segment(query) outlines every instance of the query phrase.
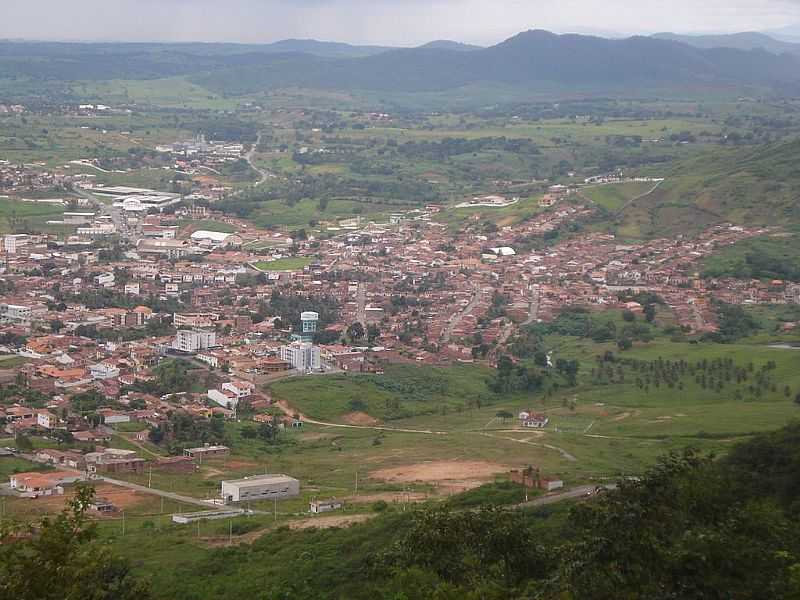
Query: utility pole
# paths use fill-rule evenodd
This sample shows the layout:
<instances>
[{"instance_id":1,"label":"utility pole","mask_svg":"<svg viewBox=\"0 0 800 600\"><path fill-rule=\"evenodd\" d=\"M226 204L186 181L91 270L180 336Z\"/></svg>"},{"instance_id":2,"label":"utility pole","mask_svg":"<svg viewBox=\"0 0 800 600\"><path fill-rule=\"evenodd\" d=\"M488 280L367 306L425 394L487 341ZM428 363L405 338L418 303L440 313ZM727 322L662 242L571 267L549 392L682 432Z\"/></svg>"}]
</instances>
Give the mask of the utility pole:
<instances>
[{"instance_id":1,"label":"utility pole","mask_svg":"<svg viewBox=\"0 0 800 600\"><path fill-rule=\"evenodd\" d=\"M148 484L148 488L151 488L152 478L152 464L150 464L149 467Z\"/></svg>"}]
</instances>

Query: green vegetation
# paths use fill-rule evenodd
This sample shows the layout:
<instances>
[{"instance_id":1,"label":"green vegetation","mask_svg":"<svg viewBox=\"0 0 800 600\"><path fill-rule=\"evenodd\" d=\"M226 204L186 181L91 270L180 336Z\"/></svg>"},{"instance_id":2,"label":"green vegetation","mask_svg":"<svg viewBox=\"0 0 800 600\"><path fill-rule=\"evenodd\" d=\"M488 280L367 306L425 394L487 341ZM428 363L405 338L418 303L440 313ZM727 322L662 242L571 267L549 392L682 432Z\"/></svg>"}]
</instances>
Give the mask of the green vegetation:
<instances>
[{"instance_id":1,"label":"green vegetation","mask_svg":"<svg viewBox=\"0 0 800 600\"><path fill-rule=\"evenodd\" d=\"M264 271L297 271L302 270L310 264L313 259L305 257L288 257L269 261L263 261L259 262L254 265L257 269Z\"/></svg>"},{"instance_id":2,"label":"green vegetation","mask_svg":"<svg viewBox=\"0 0 800 600\"><path fill-rule=\"evenodd\" d=\"M799 591L796 575L800 561L796 504L799 481L800 423L737 445L722 461L690 450L663 455L639 480L619 480L617 489L602 490L588 500L541 509L515 510L484 506L474 509L469 496L404 512L388 507L366 522L344 528L294 530L269 524L268 517L255 515L225 522L185 526L155 522L155 516L132 521L125 537L116 522L86 528L82 510L73 507L32 540L2 545L0 590L13 590L21 598L50 598L27 573L47 551L53 566L115 564L114 578L105 578L92 597L127 597L101 594L112 585L123 580L138 597L206 599L212 597L231 598L259 595L267 584L270 598L370 599L481 598L541 599L706 598L728 593L744 600L771 598L791 600ZM204 542L223 540L235 530L237 537L264 531L253 543L213 548ZM85 534L65 544L78 522ZM63 586L81 585L75 580L50 579ZM497 495L489 486L482 494ZM149 589L140 582L149 579Z\"/></svg>"},{"instance_id":3,"label":"green vegetation","mask_svg":"<svg viewBox=\"0 0 800 600\"><path fill-rule=\"evenodd\" d=\"M643 195L654 188L655 183L645 182L627 182L629 183L611 184L606 184L595 186L586 187L581 190L581 194L608 211L615 212L623 208L626 204Z\"/></svg>"},{"instance_id":4,"label":"green vegetation","mask_svg":"<svg viewBox=\"0 0 800 600\"><path fill-rule=\"evenodd\" d=\"M653 193L633 204L623 217L619 231L628 237L667 236L677 233L696 232L709 224L726 221L744 225L775 225L798 224L800 216L795 198L800 185L794 165L800 152L800 142L790 141L743 148L718 148L694 158L678 161L665 175L668 180Z\"/></svg>"},{"instance_id":5,"label":"green vegetation","mask_svg":"<svg viewBox=\"0 0 800 600\"><path fill-rule=\"evenodd\" d=\"M800 237L794 232L789 234L759 237L746 240L718 251L704 261L702 271L703 277L732 277L744 279L770 279L800 281Z\"/></svg>"},{"instance_id":6,"label":"green vegetation","mask_svg":"<svg viewBox=\"0 0 800 600\"><path fill-rule=\"evenodd\" d=\"M35 528L15 527L4 521L0 525L0 588L0 597L27 600L43 600L71 598L94 598L98 600L146 600L151 597L149 587L133 575L129 564L111 553L103 544L97 541L98 530L86 517L94 493L91 487L80 487L75 498L69 502L67 508L54 519L43 518Z\"/></svg>"},{"instance_id":7,"label":"green vegetation","mask_svg":"<svg viewBox=\"0 0 800 600\"><path fill-rule=\"evenodd\" d=\"M0 233L25 233L41 231L53 231L55 227L47 224L47 220L61 220L65 209L64 205L16 201L0 197Z\"/></svg>"},{"instance_id":8,"label":"green vegetation","mask_svg":"<svg viewBox=\"0 0 800 600\"><path fill-rule=\"evenodd\" d=\"M384 375L351 375L309 376L292 379L271 385L275 397L287 400L301 412L317 418L336 421L346 414L353 412L364 412L380 420L397 420L421 415L442 414L461 411L495 402L499 399L487 390L486 381L490 371L472 366L453 367L445 370L424 366L387 365Z\"/></svg>"},{"instance_id":9,"label":"green vegetation","mask_svg":"<svg viewBox=\"0 0 800 600\"><path fill-rule=\"evenodd\" d=\"M15 457L0 457L0 480L6 483L9 476L15 473L37 471L46 471L51 468L38 463L34 463L27 460ZM13 440L10 441L13 445Z\"/></svg>"},{"instance_id":10,"label":"green vegetation","mask_svg":"<svg viewBox=\"0 0 800 600\"><path fill-rule=\"evenodd\" d=\"M486 484L479 487L451 497L447 502L450 507L457 509L470 508L484 506L500 506L518 504L532 499L541 492L527 489L521 485L510 481L499 481L494 483Z\"/></svg>"},{"instance_id":11,"label":"green vegetation","mask_svg":"<svg viewBox=\"0 0 800 600\"><path fill-rule=\"evenodd\" d=\"M181 227L190 226L195 230L199 230L226 233L234 233L238 230L233 226L229 224L214 220L179 220L177 224Z\"/></svg>"}]
</instances>

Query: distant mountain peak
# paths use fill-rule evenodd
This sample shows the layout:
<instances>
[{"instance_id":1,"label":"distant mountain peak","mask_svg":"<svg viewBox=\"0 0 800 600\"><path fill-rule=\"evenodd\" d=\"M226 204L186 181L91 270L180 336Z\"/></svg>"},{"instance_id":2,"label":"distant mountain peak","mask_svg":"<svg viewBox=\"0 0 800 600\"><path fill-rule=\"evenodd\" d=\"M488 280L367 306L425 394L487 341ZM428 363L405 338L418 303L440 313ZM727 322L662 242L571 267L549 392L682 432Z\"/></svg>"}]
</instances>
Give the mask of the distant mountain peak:
<instances>
[{"instance_id":1,"label":"distant mountain peak","mask_svg":"<svg viewBox=\"0 0 800 600\"><path fill-rule=\"evenodd\" d=\"M437 49L463 51L470 51L483 49L483 47L450 40L435 40L418 47L424 49Z\"/></svg>"}]
</instances>

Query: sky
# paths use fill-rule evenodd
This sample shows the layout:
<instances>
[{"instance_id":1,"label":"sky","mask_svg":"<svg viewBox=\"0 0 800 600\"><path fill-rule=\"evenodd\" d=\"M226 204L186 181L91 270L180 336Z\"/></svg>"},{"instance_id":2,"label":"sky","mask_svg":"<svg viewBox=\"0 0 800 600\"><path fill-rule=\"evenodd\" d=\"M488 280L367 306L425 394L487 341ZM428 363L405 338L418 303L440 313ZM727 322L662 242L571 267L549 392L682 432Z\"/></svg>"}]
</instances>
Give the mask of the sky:
<instances>
[{"instance_id":1,"label":"sky","mask_svg":"<svg viewBox=\"0 0 800 600\"><path fill-rule=\"evenodd\" d=\"M378 0L0 0L0 38L111 41L188 41L265 43L288 38L308 38L364 44L414 45L441 38L485 45L496 43L522 30L533 29L606 35L645 34L666 31L684 33L725 32L779 29L800 23L800 0Z\"/></svg>"}]
</instances>

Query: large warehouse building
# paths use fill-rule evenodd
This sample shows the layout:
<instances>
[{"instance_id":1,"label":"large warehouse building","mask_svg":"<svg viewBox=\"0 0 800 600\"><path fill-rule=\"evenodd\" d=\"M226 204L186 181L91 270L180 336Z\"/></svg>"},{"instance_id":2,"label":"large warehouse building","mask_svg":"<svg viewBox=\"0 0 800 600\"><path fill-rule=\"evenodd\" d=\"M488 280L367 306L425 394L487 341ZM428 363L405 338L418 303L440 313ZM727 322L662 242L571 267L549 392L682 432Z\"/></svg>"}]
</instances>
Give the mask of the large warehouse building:
<instances>
[{"instance_id":1,"label":"large warehouse building","mask_svg":"<svg viewBox=\"0 0 800 600\"><path fill-rule=\"evenodd\" d=\"M278 499L299 496L299 481L295 479L282 474L269 474L228 481L222 481L221 488L221 495L225 503Z\"/></svg>"}]
</instances>

